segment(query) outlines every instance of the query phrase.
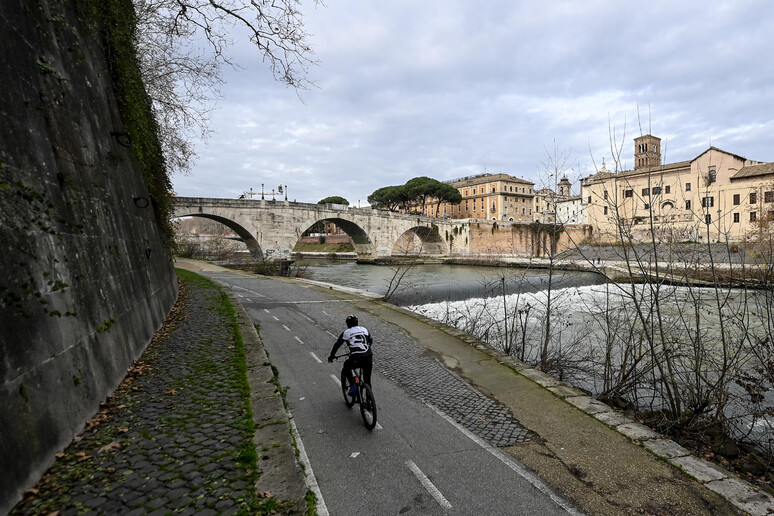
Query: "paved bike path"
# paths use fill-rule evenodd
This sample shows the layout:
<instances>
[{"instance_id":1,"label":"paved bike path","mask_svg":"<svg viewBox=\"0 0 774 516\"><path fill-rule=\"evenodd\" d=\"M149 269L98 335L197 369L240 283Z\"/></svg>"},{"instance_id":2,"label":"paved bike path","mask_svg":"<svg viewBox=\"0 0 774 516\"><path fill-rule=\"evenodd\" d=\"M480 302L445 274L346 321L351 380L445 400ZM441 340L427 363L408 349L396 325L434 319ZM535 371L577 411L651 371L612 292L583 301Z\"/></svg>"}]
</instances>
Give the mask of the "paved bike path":
<instances>
[{"instance_id":1,"label":"paved bike path","mask_svg":"<svg viewBox=\"0 0 774 516\"><path fill-rule=\"evenodd\" d=\"M730 475L690 455L687 451L577 391L512 359L493 352L467 335L401 309L349 290L310 284L309 288L317 289L329 296L347 300L359 309L404 329L416 342L483 393L507 407L524 427L538 438L503 448L548 483L567 495L589 514L745 514L767 514L774 506L774 499ZM689 472L694 478L689 477L681 469Z\"/></svg>"}]
</instances>

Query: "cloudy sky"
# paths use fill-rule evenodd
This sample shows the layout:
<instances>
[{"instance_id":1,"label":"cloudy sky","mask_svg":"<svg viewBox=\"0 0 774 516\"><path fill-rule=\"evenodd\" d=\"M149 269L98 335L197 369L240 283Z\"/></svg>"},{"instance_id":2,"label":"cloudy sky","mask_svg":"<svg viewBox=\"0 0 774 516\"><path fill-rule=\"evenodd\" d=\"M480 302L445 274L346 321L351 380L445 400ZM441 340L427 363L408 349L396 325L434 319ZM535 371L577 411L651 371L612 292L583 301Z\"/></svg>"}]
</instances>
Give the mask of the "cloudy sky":
<instances>
[{"instance_id":1,"label":"cloudy sky","mask_svg":"<svg viewBox=\"0 0 774 516\"><path fill-rule=\"evenodd\" d=\"M560 0L389 0L325 0L325 7L304 3L304 20L319 66L311 68L310 77L318 86L300 94L274 81L266 66L247 43L239 43L232 51L243 70L226 70L219 109L212 114L210 139L197 147L199 158L191 174L173 177L177 195L234 198L248 190L274 189L287 184L289 199L314 203L326 196L338 195L365 206L368 195L381 186L402 184L416 175L445 180L483 173L507 173L546 186L546 152L555 148L569 156L570 178L586 177L611 158L610 133L622 147L623 166L632 167L633 137L646 132L661 137L665 162L690 160L711 145L758 161L774 161L774 17L769 0L700 1Z\"/></svg>"}]
</instances>

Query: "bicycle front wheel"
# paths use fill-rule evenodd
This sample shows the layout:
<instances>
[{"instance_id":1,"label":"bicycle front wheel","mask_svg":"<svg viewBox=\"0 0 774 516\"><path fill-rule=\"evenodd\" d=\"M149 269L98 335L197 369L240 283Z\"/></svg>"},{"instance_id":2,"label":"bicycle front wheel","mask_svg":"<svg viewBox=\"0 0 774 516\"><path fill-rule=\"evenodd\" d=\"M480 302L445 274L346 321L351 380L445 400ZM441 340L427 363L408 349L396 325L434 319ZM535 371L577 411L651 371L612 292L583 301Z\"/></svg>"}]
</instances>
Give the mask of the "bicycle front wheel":
<instances>
[{"instance_id":1,"label":"bicycle front wheel","mask_svg":"<svg viewBox=\"0 0 774 516\"><path fill-rule=\"evenodd\" d=\"M363 383L360 387L360 411L365 425L370 431L376 426L377 420L377 409L375 400L370 385Z\"/></svg>"},{"instance_id":2,"label":"bicycle front wheel","mask_svg":"<svg viewBox=\"0 0 774 516\"><path fill-rule=\"evenodd\" d=\"M342 370L341 377L341 386L344 400L347 407L350 408L354 405L355 401L355 396L349 394L350 381L346 373Z\"/></svg>"}]
</instances>

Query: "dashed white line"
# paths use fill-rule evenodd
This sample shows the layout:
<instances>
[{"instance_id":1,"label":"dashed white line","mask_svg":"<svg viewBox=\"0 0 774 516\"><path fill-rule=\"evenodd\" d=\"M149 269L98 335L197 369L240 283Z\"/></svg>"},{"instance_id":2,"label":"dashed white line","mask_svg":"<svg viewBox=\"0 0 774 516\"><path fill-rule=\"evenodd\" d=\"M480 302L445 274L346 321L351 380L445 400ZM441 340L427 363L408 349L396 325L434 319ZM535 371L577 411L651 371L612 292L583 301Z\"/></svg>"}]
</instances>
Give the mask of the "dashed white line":
<instances>
[{"instance_id":1,"label":"dashed white line","mask_svg":"<svg viewBox=\"0 0 774 516\"><path fill-rule=\"evenodd\" d=\"M315 322L314 319L310 318L310 317L304 314L301 314L302 316L303 317L310 322Z\"/></svg>"},{"instance_id":2,"label":"dashed white line","mask_svg":"<svg viewBox=\"0 0 774 516\"><path fill-rule=\"evenodd\" d=\"M330 335L331 337L336 338L338 337L329 331L327 330L326 329L326 333Z\"/></svg>"},{"instance_id":3,"label":"dashed white line","mask_svg":"<svg viewBox=\"0 0 774 516\"><path fill-rule=\"evenodd\" d=\"M279 318L273 315L271 316L273 317L275 321L279 321Z\"/></svg>"},{"instance_id":4,"label":"dashed white line","mask_svg":"<svg viewBox=\"0 0 774 516\"><path fill-rule=\"evenodd\" d=\"M442 508L447 509L453 508L451 504L443 495L440 491L416 465L413 461L407 460L405 463L420 482Z\"/></svg>"},{"instance_id":5,"label":"dashed white line","mask_svg":"<svg viewBox=\"0 0 774 516\"><path fill-rule=\"evenodd\" d=\"M291 331L290 328L285 325L282 325L285 330L290 331Z\"/></svg>"},{"instance_id":6,"label":"dashed white line","mask_svg":"<svg viewBox=\"0 0 774 516\"><path fill-rule=\"evenodd\" d=\"M269 313L271 312L267 309L263 309L265 313Z\"/></svg>"},{"instance_id":7,"label":"dashed white line","mask_svg":"<svg viewBox=\"0 0 774 516\"><path fill-rule=\"evenodd\" d=\"M338 386L340 389L341 387L341 382L339 378L335 375L334 374L330 374L330 376ZM383 427L377 422L374 428L376 430L383 430Z\"/></svg>"},{"instance_id":8,"label":"dashed white line","mask_svg":"<svg viewBox=\"0 0 774 516\"><path fill-rule=\"evenodd\" d=\"M294 339L298 342L303 345L304 343L298 336L294 336Z\"/></svg>"},{"instance_id":9,"label":"dashed white line","mask_svg":"<svg viewBox=\"0 0 774 516\"><path fill-rule=\"evenodd\" d=\"M330 316L327 312L323 310L322 313L327 316L330 317Z\"/></svg>"},{"instance_id":10,"label":"dashed white line","mask_svg":"<svg viewBox=\"0 0 774 516\"><path fill-rule=\"evenodd\" d=\"M565 500L539 478L509 456L500 450L494 447L482 439L465 428L432 404L426 403L426 405L457 429L480 446L493 455L509 468L518 474L539 490L548 496L551 500L573 516L583 516L584 514L573 507L569 502Z\"/></svg>"},{"instance_id":11,"label":"dashed white line","mask_svg":"<svg viewBox=\"0 0 774 516\"><path fill-rule=\"evenodd\" d=\"M295 439L299 454L299 458L304 466L303 470L306 478L307 484L314 493L316 498L316 510L318 515L323 516L330 516L318 484L307 455L302 441L292 417L289 412L290 425Z\"/></svg>"},{"instance_id":12,"label":"dashed white line","mask_svg":"<svg viewBox=\"0 0 774 516\"><path fill-rule=\"evenodd\" d=\"M249 293L258 297L265 298L266 296L257 292L247 289L247 288L236 285L234 285L234 288L243 290Z\"/></svg>"},{"instance_id":13,"label":"dashed white line","mask_svg":"<svg viewBox=\"0 0 774 516\"><path fill-rule=\"evenodd\" d=\"M310 352L310 354L316 362L321 363L322 363L322 361L314 352Z\"/></svg>"}]
</instances>

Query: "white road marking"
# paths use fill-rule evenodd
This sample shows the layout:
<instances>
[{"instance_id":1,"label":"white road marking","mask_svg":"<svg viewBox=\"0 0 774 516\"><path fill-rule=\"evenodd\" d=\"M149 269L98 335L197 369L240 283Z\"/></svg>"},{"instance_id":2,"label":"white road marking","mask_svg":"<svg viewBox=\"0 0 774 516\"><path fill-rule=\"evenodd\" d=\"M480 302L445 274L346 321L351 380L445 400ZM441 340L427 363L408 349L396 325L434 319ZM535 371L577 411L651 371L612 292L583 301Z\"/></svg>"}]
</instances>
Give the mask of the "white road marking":
<instances>
[{"instance_id":1,"label":"white road marking","mask_svg":"<svg viewBox=\"0 0 774 516\"><path fill-rule=\"evenodd\" d=\"M405 463L420 482L436 501L439 505L445 509L449 509L453 507L438 489L416 465L415 463L408 459Z\"/></svg>"},{"instance_id":2,"label":"white road marking","mask_svg":"<svg viewBox=\"0 0 774 516\"><path fill-rule=\"evenodd\" d=\"M286 325L282 325L285 330L290 331L291 331L290 328L289 329Z\"/></svg>"},{"instance_id":3,"label":"white road marking","mask_svg":"<svg viewBox=\"0 0 774 516\"><path fill-rule=\"evenodd\" d=\"M304 343L298 336L294 336L294 339L298 342L303 345Z\"/></svg>"},{"instance_id":4,"label":"white road marking","mask_svg":"<svg viewBox=\"0 0 774 516\"><path fill-rule=\"evenodd\" d=\"M268 309L264 309L265 314L266 313L270 313L270 311Z\"/></svg>"},{"instance_id":5,"label":"white road marking","mask_svg":"<svg viewBox=\"0 0 774 516\"><path fill-rule=\"evenodd\" d=\"M350 458L355 458L359 456L360 454L360 452L353 452L350 456Z\"/></svg>"},{"instance_id":6,"label":"white road marking","mask_svg":"<svg viewBox=\"0 0 774 516\"><path fill-rule=\"evenodd\" d=\"M247 288L236 285L234 285L233 288L243 290L249 293L258 297L265 298L266 296L257 292L247 289Z\"/></svg>"},{"instance_id":7,"label":"white road marking","mask_svg":"<svg viewBox=\"0 0 774 516\"><path fill-rule=\"evenodd\" d=\"M536 488L548 496L551 500L573 516L585 516L584 514L573 507L565 500L557 494L546 484L538 477L529 471L511 457L488 443L459 424L432 404L426 403L427 406L477 444L493 455L508 467L530 483Z\"/></svg>"},{"instance_id":8,"label":"white road marking","mask_svg":"<svg viewBox=\"0 0 774 516\"><path fill-rule=\"evenodd\" d=\"M330 316L327 312L323 310L322 313L325 315L330 317Z\"/></svg>"},{"instance_id":9,"label":"white road marking","mask_svg":"<svg viewBox=\"0 0 774 516\"><path fill-rule=\"evenodd\" d=\"M299 454L299 458L304 466L303 470L306 478L307 485L314 493L316 497L316 510L318 515L323 516L331 516L325 503L320 489L305 450L304 446L293 419L288 411L290 424L295 439Z\"/></svg>"},{"instance_id":10,"label":"white road marking","mask_svg":"<svg viewBox=\"0 0 774 516\"><path fill-rule=\"evenodd\" d=\"M314 319L311 318L304 314L301 314L303 318L304 317L307 320L311 322L315 322Z\"/></svg>"},{"instance_id":11,"label":"white road marking","mask_svg":"<svg viewBox=\"0 0 774 516\"><path fill-rule=\"evenodd\" d=\"M322 363L322 361L314 352L310 352L310 354L316 362L321 363Z\"/></svg>"},{"instance_id":12,"label":"white road marking","mask_svg":"<svg viewBox=\"0 0 774 516\"><path fill-rule=\"evenodd\" d=\"M273 315L271 316L273 317L275 321L279 321L279 318Z\"/></svg>"},{"instance_id":13,"label":"white road marking","mask_svg":"<svg viewBox=\"0 0 774 516\"><path fill-rule=\"evenodd\" d=\"M331 337L336 338L338 337L332 333L331 332L326 330L326 333L330 335Z\"/></svg>"},{"instance_id":14,"label":"white road marking","mask_svg":"<svg viewBox=\"0 0 774 516\"><path fill-rule=\"evenodd\" d=\"M335 375L334 374L330 374L331 378L335 381L339 388L341 388L341 382L339 378ZM383 427L377 422L374 428L376 430L383 430Z\"/></svg>"}]
</instances>

